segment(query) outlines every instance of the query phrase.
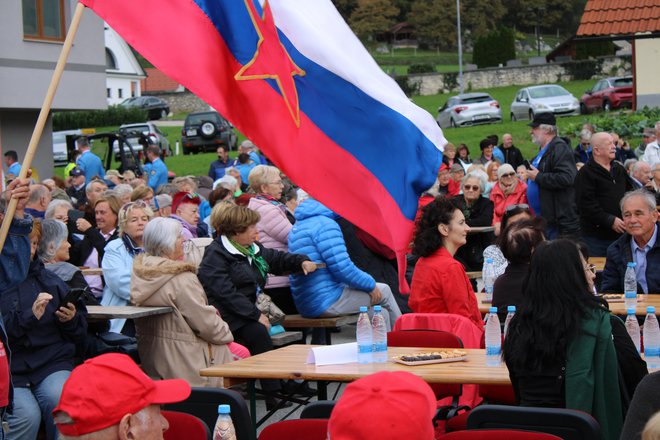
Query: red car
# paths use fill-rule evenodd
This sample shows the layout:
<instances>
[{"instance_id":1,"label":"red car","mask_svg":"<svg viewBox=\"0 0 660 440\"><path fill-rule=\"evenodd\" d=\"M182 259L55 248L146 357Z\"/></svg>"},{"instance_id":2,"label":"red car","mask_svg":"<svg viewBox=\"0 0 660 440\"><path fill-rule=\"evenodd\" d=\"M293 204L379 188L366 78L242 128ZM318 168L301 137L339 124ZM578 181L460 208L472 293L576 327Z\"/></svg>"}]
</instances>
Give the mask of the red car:
<instances>
[{"instance_id":1,"label":"red car","mask_svg":"<svg viewBox=\"0 0 660 440\"><path fill-rule=\"evenodd\" d=\"M586 92L580 99L580 109L582 114L601 109L605 111L621 108L632 108L632 91L633 79L631 75L626 77L615 77L599 80L592 89Z\"/></svg>"}]
</instances>

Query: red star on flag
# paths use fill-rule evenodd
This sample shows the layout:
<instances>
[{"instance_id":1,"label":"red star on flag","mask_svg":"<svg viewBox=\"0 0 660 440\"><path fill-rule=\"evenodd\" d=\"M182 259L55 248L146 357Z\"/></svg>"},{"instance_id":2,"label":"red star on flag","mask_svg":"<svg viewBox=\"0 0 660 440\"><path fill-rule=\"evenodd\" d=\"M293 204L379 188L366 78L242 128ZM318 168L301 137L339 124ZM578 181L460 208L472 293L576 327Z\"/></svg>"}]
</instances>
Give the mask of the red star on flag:
<instances>
[{"instance_id":1,"label":"red star on flag","mask_svg":"<svg viewBox=\"0 0 660 440\"><path fill-rule=\"evenodd\" d=\"M298 95L294 79L295 75L302 76L306 73L295 64L281 42L272 15L268 0L263 4L263 17L259 17L251 0L244 0L259 37L256 50L252 59L242 67L234 77L237 80L274 79L289 111L297 127L300 127L300 113Z\"/></svg>"}]
</instances>

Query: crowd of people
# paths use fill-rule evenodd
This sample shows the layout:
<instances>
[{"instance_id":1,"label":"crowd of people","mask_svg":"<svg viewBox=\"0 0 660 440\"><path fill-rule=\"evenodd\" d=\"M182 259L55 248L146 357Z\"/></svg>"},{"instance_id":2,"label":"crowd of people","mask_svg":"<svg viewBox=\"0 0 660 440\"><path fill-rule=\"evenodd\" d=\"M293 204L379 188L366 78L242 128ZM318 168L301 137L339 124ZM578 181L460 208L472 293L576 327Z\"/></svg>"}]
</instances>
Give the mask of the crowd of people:
<instances>
[{"instance_id":1,"label":"crowd of people","mask_svg":"<svg viewBox=\"0 0 660 440\"><path fill-rule=\"evenodd\" d=\"M144 178L129 171L104 170L85 137L78 138L77 164L67 168L65 179L53 177L38 183L11 175L1 208L13 197L19 200L9 236L2 250L0 297L4 327L2 344L12 349L11 363L0 346L0 407L9 402L9 372L13 383L13 409L7 417L11 438L35 438L42 422L48 439L57 439L56 424L79 424L79 416L64 408L66 388L74 365L104 352L95 341L103 331L135 337L142 370L155 379L184 379L190 386L222 386L222 381L199 377L199 369L273 350L271 337L280 321L261 306L266 300L288 313L313 318L356 313L361 306L382 305L388 330L404 312L447 313L464 317L480 332L484 328L475 293L476 285L466 271L481 271L485 260L492 261L496 277L492 302L504 314L508 305L518 306L503 351L517 398L521 405L581 408L595 416L610 439L621 431L626 410L647 369L618 318L608 314L607 307L593 292L622 292L626 263L635 261L639 293L660 293L657 196L660 192L659 124L644 133L644 144L635 151L615 133L597 132L586 123L574 150L559 134L554 114L541 113L528 125L538 153L526 159L508 134L488 137L479 143L481 154L473 160L466 144L446 146L435 184L422 194L408 261L411 296L400 293L394 251L308 195L262 156L249 140L241 144L237 160L231 160L224 145L217 148L218 159L210 164L208 175L179 177L170 182L158 147L148 146ZM170 306L174 312L140 321L111 320L108 326L88 325L85 311L88 304ZM289 382L261 380L268 409L281 404L273 394L290 388ZM599 287L588 256L608 257ZM11 151L4 154L10 173L21 173L17 155ZM110 368L91 359L83 369ZM83 275L82 268L101 269L102 274ZM80 297L69 297L71 290L85 291ZM584 395L597 402L587 409Z\"/></svg>"}]
</instances>

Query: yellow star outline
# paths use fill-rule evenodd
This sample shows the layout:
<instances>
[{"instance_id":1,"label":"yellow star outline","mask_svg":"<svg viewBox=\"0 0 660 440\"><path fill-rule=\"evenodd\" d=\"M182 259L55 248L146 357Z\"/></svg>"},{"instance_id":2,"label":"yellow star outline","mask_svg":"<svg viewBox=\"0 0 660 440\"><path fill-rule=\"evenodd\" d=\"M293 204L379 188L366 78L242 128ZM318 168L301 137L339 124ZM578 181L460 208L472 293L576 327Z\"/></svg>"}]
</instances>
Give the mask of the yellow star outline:
<instances>
[{"instance_id":1,"label":"yellow star outline","mask_svg":"<svg viewBox=\"0 0 660 440\"><path fill-rule=\"evenodd\" d=\"M297 127L300 128L300 112L298 95L294 79L294 75L304 76L306 72L296 65L280 41L274 21L268 0L265 1L263 8L263 15L260 19L251 0L244 0L249 13L259 38L253 58L240 69L234 76L235 80L273 79L275 80L286 105Z\"/></svg>"}]
</instances>

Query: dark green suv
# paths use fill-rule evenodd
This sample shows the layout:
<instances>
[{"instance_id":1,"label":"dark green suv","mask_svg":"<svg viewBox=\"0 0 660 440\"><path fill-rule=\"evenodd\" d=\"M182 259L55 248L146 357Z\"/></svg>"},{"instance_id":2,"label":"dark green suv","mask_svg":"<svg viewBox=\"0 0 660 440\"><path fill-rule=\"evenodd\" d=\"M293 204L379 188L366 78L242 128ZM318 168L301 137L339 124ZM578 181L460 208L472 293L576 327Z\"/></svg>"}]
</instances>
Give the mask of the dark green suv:
<instances>
[{"instance_id":1,"label":"dark green suv","mask_svg":"<svg viewBox=\"0 0 660 440\"><path fill-rule=\"evenodd\" d=\"M212 151L216 150L218 146L222 145L231 150L237 149L237 136L232 125L218 113L214 111L202 112L191 113L187 116L182 129L182 146L184 154Z\"/></svg>"}]
</instances>

